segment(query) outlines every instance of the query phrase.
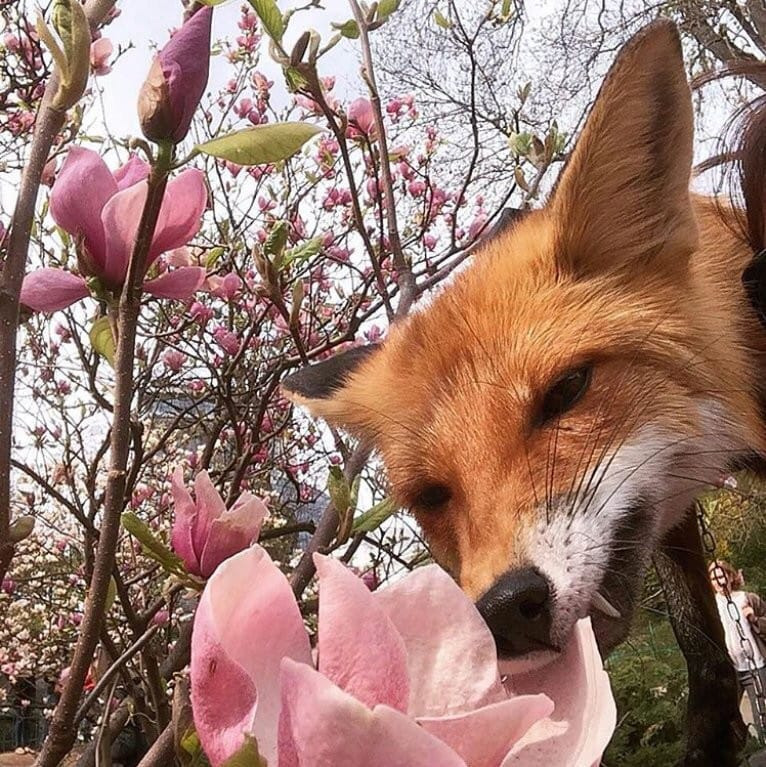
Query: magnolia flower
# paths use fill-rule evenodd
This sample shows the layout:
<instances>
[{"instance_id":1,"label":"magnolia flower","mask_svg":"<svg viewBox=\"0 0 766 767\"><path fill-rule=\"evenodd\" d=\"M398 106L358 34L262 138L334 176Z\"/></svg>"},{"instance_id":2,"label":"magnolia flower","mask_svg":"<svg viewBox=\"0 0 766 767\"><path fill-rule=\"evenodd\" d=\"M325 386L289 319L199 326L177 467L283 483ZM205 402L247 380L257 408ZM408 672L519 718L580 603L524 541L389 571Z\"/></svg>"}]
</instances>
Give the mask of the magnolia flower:
<instances>
[{"instance_id":1,"label":"magnolia flower","mask_svg":"<svg viewBox=\"0 0 766 767\"><path fill-rule=\"evenodd\" d=\"M95 76L102 76L108 74L111 70L111 66L109 63L109 59L114 50L112 42L107 38L102 37L92 42L90 50L90 64Z\"/></svg>"},{"instance_id":2,"label":"magnolia flower","mask_svg":"<svg viewBox=\"0 0 766 767\"><path fill-rule=\"evenodd\" d=\"M77 240L80 277L63 269L41 268L25 276L21 293L21 303L35 311L51 312L62 309L90 294L85 277L97 277L103 287L115 293L119 292L126 278L128 267L147 193L149 166L135 156L114 172L110 171L100 156L91 150L72 147L51 189L50 212L55 222ZM202 171L188 168L168 183L146 264L146 270L165 252L186 244L198 232L207 201L207 192ZM143 283L144 290L158 297L187 299L200 287L205 277L204 267L189 267L176 269Z\"/></svg>"},{"instance_id":3,"label":"magnolia flower","mask_svg":"<svg viewBox=\"0 0 766 767\"><path fill-rule=\"evenodd\" d=\"M358 98L349 105L348 114L349 126L347 132L350 138L356 138L363 134L370 137L374 137L375 133L375 125L373 108L371 103L368 99L362 98Z\"/></svg>"},{"instance_id":4,"label":"magnolia flower","mask_svg":"<svg viewBox=\"0 0 766 767\"><path fill-rule=\"evenodd\" d=\"M359 578L335 559L314 555L319 577L318 668L314 665L309 639L287 579L260 546L255 545L223 563L208 582L195 617L191 662L192 702L197 733L213 767L218 767L239 750L247 735L255 738L260 753L272 767L521 767L529 766L588 767L597 763L614 729L616 713L607 675L603 670L588 618L578 623L568 646L557 660L540 670L513 679L514 693L501 680L493 637L471 601L444 571L434 565L417 569L393 585L372 593Z\"/></svg>"},{"instance_id":5,"label":"magnolia flower","mask_svg":"<svg viewBox=\"0 0 766 767\"><path fill-rule=\"evenodd\" d=\"M212 7L207 6L200 9L178 30L154 59L152 66L139 94L138 111L142 129L147 138L156 141L170 140L177 143L185 138L208 81L209 71Z\"/></svg>"},{"instance_id":6,"label":"magnolia flower","mask_svg":"<svg viewBox=\"0 0 766 767\"><path fill-rule=\"evenodd\" d=\"M171 533L171 546L181 558L190 574L208 578L222 562L248 546L258 537L267 510L262 501L248 492L242 493L232 507L227 510L223 500L205 471L197 473L194 484L195 494L194 500L183 484L183 471L179 466L173 474L171 483L175 509L175 518Z\"/></svg>"}]
</instances>

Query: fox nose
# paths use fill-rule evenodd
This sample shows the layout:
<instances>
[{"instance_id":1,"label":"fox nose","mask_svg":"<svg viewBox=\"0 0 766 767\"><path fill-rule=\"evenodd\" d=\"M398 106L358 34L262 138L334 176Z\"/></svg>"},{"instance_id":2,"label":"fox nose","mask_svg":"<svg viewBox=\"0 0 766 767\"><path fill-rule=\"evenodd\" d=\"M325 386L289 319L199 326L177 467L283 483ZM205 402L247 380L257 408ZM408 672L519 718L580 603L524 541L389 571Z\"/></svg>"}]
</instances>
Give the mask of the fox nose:
<instances>
[{"instance_id":1,"label":"fox nose","mask_svg":"<svg viewBox=\"0 0 766 767\"><path fill-rule=\"evenodd\" d=\"M507 572L479 599L476 605L494 637L500 656L521 655L536 650L553 649L550 641L551 615L550 587L546 578L536 569L530 567Z\"/></svg>"}]
</instances>

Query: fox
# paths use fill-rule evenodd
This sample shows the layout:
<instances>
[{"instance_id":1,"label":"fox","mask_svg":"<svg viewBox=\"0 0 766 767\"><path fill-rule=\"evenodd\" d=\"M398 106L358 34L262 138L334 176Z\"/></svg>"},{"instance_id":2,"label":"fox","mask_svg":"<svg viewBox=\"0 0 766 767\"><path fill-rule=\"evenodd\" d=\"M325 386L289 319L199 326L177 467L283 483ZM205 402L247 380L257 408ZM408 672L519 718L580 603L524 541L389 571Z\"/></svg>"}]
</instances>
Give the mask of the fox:
<instances>
[{"instance_id":1,"label":"fox","mask_svg":"<svg viewBox=\"0 0 766 767\"><path fill-rule=\"evenodd\" d=\"M762 268L766 190L766 118L753 110L734 155L740 164L742 202L692 193L694 110L677 27L662 18L646 26L624 45L604 80L582 130L543 206L516 216L475 250L468 265L423 306L392 326L383 343L358 347L294 373L282 382L287 397L317 417L363 441L381 456L395 502L415 515L433 557L474 600L495 639L499 655L524 670L548 662L564 646L577 620L589 615L603 656L626 639L648 567L654 562L663 581L676 635L688 663L689 689L684 766L715 767L735 766L744 737L736 678L727 656L694 511L697 496L728 472L747 464L762 472L766 446L766 352Z\"/></svg>"}]
</instances>

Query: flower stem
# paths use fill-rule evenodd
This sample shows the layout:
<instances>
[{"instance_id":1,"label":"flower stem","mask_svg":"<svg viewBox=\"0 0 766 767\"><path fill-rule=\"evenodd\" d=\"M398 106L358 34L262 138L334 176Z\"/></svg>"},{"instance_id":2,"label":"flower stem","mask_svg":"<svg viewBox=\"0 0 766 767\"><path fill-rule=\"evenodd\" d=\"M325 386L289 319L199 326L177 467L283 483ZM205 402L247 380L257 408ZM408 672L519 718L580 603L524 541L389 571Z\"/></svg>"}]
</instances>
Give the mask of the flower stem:
<instances>
[{"instance_id":1,"label":"flower stem","mask_svg":"<svg viewBox=\"0 0 766 767\"><path fill-rule=\"evenodd\" d=\"M55 767L71 748L75 738L74 722L84 681L93 657L103 623L110 577L113 570L120 528L120 517L124 506L128 459L130 448L131 406L133 397L135 348L143 278L173 158L173 145L161 144L148 181L148 191L117 312L117 338L113 419L110 440L110 464L106 487L105 502L94 566L78 640L71 665L71 672L53 716L49 733L35 767Z\"/></svg>"}]
</instances>

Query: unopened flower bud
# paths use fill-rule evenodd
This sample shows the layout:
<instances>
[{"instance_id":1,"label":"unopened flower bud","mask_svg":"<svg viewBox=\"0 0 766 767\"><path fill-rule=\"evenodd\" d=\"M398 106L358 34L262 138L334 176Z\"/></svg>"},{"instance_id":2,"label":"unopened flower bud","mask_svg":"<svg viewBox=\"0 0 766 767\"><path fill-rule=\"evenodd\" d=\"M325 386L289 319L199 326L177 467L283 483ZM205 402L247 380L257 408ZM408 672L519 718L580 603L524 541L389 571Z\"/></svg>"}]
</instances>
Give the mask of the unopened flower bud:
<instances>
[{"instance_id":1,"label":"unopened flower bud","mask_svg":"<svg viewBox=\"0 0 766 767\"><path fill-rule=\"evenodd\" d=\"M51 102L52 108L63 111L74 106L84 93L87 83L90 70L90 56L91 38L90 27L83 7L79 0L56 0L52 13L53 22L58 40L39 12L36 27L39 36L53 57L58 77L58 88Z\"/></svg>"},{"instance_id":2,"label":"unopened flower bud","mask_svg":"<svg viewBox=\"0 0 766 767\"><path fill-rule=\"evenodd\" d=\"M208 81L212 7L205 7L192 16L176 33L155 58L139 94L138 111L143 133L148 138L156 142L169 140L177 143L183 140L187 133Z\"/></svg>"}]
</instances>

